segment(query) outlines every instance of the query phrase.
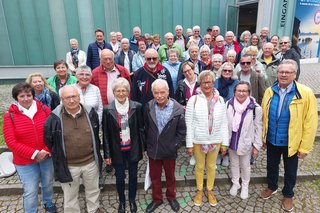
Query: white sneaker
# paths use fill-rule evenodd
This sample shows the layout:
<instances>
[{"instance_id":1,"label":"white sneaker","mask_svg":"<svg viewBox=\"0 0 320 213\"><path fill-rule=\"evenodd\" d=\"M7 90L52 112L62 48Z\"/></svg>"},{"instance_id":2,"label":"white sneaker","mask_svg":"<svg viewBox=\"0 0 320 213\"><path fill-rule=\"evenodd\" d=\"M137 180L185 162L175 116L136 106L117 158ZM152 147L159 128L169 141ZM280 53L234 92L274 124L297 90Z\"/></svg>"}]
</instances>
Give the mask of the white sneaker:
<instances>
[{"instance_id":1,"label":"white sneaker","mask_svg":"<svg viewBox=\"0 0 320 213\"><path fill-rule=\"evenodd\" d=\"M240 195L241 199L243 199L243 200L248 198L248 188L246 187L242 187Z\"/></svg>"},{"instance_id":2,"label":"white sneaker","mask_svg":"<svg viewBox=\"0 0 320 213\"><path fill-rule=\"evenodd\" d=\"M236 195L237 197L238 190L241 188L240 185L233 184L231 188L230 189L230 195L235 197Z\"/></svg>"},{"instance_id":3,"label":"white sneaker","mask_svg":"<svg viewBox=\"0 0 320 213\"><path fill-rule=\"evenodd\" d=\"M227 155L223 156L222 161L222 166L227 167L229 166L229 157L230 156Z\"/></svg>"},{"instance_id":4,"label":"white sneaker","mask_svg":"<svg viewBox=\"0 0 320 213\"><path fill-rule=\"evenodd\" d=\"M218 155L216 161L216 165L221 165L222 158L221 155Z\"/></svg>"}]
</instances>

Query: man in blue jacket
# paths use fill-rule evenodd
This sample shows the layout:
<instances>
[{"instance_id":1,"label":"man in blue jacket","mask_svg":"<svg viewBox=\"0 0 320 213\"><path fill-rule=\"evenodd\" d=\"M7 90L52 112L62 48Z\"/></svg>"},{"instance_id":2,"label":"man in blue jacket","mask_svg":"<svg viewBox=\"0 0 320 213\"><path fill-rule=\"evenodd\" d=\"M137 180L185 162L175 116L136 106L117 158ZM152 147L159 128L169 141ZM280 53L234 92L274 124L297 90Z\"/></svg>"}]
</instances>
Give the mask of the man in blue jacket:
<instances>
[{"instance_id":1,"label":"man in blue jacket","mask_svg":"<svg viewBox=\"0 0 320 213\"><path fill-rule=\"evenodd\" d=\"M98 29L95 30L95 34L96 40L95 42L89 44L87 51L87 64L92 70L100 65L100 56L101 50L106 49L110 49L112 52L113 50L110 44L104 41L104 32L103 30L98 28Z\"/></svg>"}]
</instances>

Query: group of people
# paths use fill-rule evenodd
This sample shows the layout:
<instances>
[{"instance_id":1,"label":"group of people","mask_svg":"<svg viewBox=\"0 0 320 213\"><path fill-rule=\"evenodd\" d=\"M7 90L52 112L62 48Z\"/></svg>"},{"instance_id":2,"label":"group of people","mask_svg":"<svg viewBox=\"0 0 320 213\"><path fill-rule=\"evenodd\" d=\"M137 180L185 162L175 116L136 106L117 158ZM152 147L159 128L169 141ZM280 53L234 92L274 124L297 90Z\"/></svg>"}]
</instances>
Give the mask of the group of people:
<instances>
[{"instance_id":1,"label":"group of people","mask_svg":"<svg viewBox=\"0 0 320 213\"><path fill-rule=\"evenodd\" d=\"M222 37L218 26L212 27L202 39L199 26L193 27L192 35L184 37L182 27L178 24L175 37L171 32L165 35L166 44L162 45L147 42L138 26L133 29L134 36L130 39L123 38L117 33L111 33L112 44L104 41L104 32L98 28L95 32L96 41L88 46L87 55L80 52L74 39L70 40L72 50L67 55L67 62L59 59L54 63L55 75L46 80L41 73L33 73L27 78L26 83L19 83L12 90L12 96L15 100L4 117L4 138L14 157L14 162L24 189L23 199L25 212L36 212L38 207L38 187L41 182L42 201L47 212L57 212L52 199L54 179L60 182L64 195L64 212L80 212L78 197L80 178L85 188L87 212L103 212L99 200L103 162L114 167L119 201L118 212L125 212L126 207L125 186L125 170L128 170L128 196L130 211L137 212L136 200L138 163L147 153L152 185L152 202L145 208L148 213L155 211L163 202L161 175L164 168L166 180L166 197L173 211L179 211L180 206L176 198L175 177L175 167L178 149L185 144L187 155L195 157L196 194L193 201L196 206L202 205L204 190L204 172L206 168L206 192L210 206L218 205L213 190L218 156L230 156L224 161L230 162L231 182L230 195L235 197L241 188L240 198L245 199L249 197L250 159L258 156L261 149L267 149L267 171L268 187L259 195L266 200L278 191L279 161L283 155L285 174L282 208L287 211L293 210L293 199L299 158L303 159L312 149L318 121L316 100L312 90L298 82L299 66L295 59L289 59L296 54L284 52L286 48L291 52L289 38L283 37L280 41L280 58L274 55L277 46L270 42L266 28L262 29L260 37L244 31L240 44L234 40L234 34L229 31ZM262 50L253 44L255 40L263 42ZM98 133L102 129L102 143ZM68 73L69 68L73 74Z\"/></svg>"}]
</instances>

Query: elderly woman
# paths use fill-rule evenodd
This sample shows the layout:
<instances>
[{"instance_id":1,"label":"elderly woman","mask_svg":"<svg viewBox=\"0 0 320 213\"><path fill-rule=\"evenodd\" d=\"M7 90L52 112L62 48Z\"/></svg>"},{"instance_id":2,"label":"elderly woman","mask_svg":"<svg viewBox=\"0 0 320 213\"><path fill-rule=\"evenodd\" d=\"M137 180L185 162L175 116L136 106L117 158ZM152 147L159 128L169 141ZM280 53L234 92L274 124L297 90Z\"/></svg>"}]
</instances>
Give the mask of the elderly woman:
<instances>
[{"instance_id":1,"label":"elderly woman","mask_svg":"<svg viewBox=\"0 0 320 213\"><path fill-rule=\"evenodd\" d=\"M27 77L26 82L32 86L35 92L35 99L41 102L52 110L54 110L60 103L59 97L58 96L51 88L48 84L44 77L41 73L32 73Z\"/></svg>"},{"instance_id":2,"label":"elderly woman","mask_svg":"<svg viewBox=\"0 0 320 213\"><path fill-rule=\"evenodd\" d=\"M277 35L273 35L270 40L270 41L274 46L273 54L276 55L280 52L279 43L280 37Z\"/></svg>"},{"instance_id":3,"label":"elderly woman","mask_svg":"<svg viewBox=\"0 0 320 213\"><path fill-rule=\"evenodd\" d=\"M240 37L240 44L241 50L246 47L249 46L249 42L251 35L250 31L246 30L243 32L242 33Z\"/></svg>"},{"instance_id":4,"label":"elderly woman","mask_svg":"<svg viewBox=\"0 0 320 213\"><path fill-rule=\"evenodd\" d=\"M232 63L234 66L236 63L236 58L237 54L235 50L232 49L228 51L227 54L226 61Z\"/></svg>"},{"instance_id":5,"label":"elderly woman","mask_svg":"<svg viewBox=\"0 0 320 213\"><path fill-rule=\"evenodd\" d=\"M56 208L52 202L54 175L54 171L50 152L44 142L44 124L46 119L51 112L49 108L38 101L34 100L35 92L32 86L27 83L19 83L12 88L12 96L16 102L10 106L9 110L4 116L3 132L6 143L8 147L13 153L13 162L17 171L24 190L23 195L23 206L25 212L37 212L38 208L38 196L39 184L41 184L42 201L46 210L50 212L56 212Z\"/></svg>"},{"instance_id":6,"label":"elderly woman","mask_svg":"<svg viewBox=\"0 0 320 213\"><path fill-rule=\"evenodd\" d=\"M133 56L132 63L132 71L134 72L138 70L139 68L143 67L143 66L145 62L145 57L144 57L147 47L146 49L147 45L146 40L144 38L140 38L137 42L138 48L138 52Z\"/></svg>"},{"instance_id":7,"label":"elderly woman","mask_svg":"<svg viewBox=\"0 0 320 213\"><path fill-rule=\"evenodd\" d=\"M78 89L80 96L80 102L87 105L92 107L97 113L99 117L99 121L101 124L102 120L102 114L103 108L101 95L100 91L98 87L90 83L92 78L92 74L91 69L90 67L85 65L85 66L78 67L76 70L76 77L78 82L74 86Z\"/></svg>"},{"instance_id":8,"label":"elderly woman","mask_svg":"<svg viewBox=\"0 0 320 213\"><path fill-rule=\"evenodd\" d=\"M154 34L153 37L153 42L151 46L151 48L152 48L158 51L158 49L159 49L161 45L160 40L161 42L160 35L158 34Z\"/></svg>"},{"instance_id":9,"label":"elderly woman","mask_svg":"<svg viewBox=\"0 0 320 213\"><path fill-rule=\"evenodd\" d=\"M248 46L253 46L257 47L258 50L257 57L261 57L262 53L262 45L260 36L254 33L253 33L250 38ZM245 53L246 52L242 52L246 49L245 47L242 51L241 55L244 55Z\"/></svg>"},{"instance_id":10,"label":"elderly woman","mask_svg":"<svg viewBox=\"0 0 320 213\"><path fill-rule=\"evenodd\" d=\"M203 45L202 47L201 45L200 52L200 60L205 63L205 69L207 70L211 70L212 68L212 60L210 56L210 50L209 46L205 45Z\"/></svg>"},{"instance_id":11,"label":"elderly woman","mask_svg":"<svg viewBox=\"0 0 320 213\"><path fill-rule=\"evenodd\" d=\"M118 78L113 83L112 88L115 98L114 102L110 103L103 111L103 123L102 127L103 131L103 136L104 158L107 165L113 165L115 169L116 185L119 198L119 212L125 212L125 173L126 168L128 168L129 180L129 203L131 212L136 212L137 208L135 200L136 199L137 183L137 167L138 163L142 158L142 154L144 150L144 127L142 111L142 106L140 103L129 100L128 97L130 93L130 84L125 78Z\"/></svg>"},{"instance_id":12,"label":"elderly woman","mask_svg":"<svg viewBox=\"0 0 320 213\"><path fill-rule=\"evenodd\" d=\"M167 68L170 73L172 80L174 91L176 90L177 86L177 79L181 62L178 59L178 51L175 49L169 49L167 55L168 53L168 56L169 60L164 62L163 66Z\"/></svg>"},{"instance_id":13,"label":"elderly woman","mask_svg":"<svg viewBox=\"0 0 320 213\"><path fill-rule=\"evenodd\" d=\"M183 52L185 53L183 53L185 57L184 58L185 61L189 59L190 57L188 48L193 45L197 45L197 42L195 40L191 39L189 39L186 45L186 51Z\"/></svg>"},{"instance_id":14,"label":"elderly woman","mask_svg":"<svg viewBox=\"0 0 320 213\"><path fill-rule=\"evenodd\" d=\"M68 64L68 68L70 69L73 74L75 74L75 69L80 66L86 65L86 53L78 48L78 43L77 39L72 38L71 40L70 38L70 48L71 46L70 53L69 51L66 55L66 63Z\"/></svg>"},{"instance_id":15,"label":"elderly woman","mask_svg":"<svg viewBox=\"0 0 320 213\"><path fill-rule=\"evenodd\" d=\"M197 76L194 71L195 66L192 62L186 61L181 66L182 72L185 78L184 79L179 81L175 93L175 97L176 101L185 107L190 97L196 94L196 90L199 86L198 82L197 81Z\"/></svg>"},{"instance_id":16,"label":"elderly woman","mask_svg":"<svg viewBox=\"0 0 320 213\"><path fill-rule=\"evenodd\" d=\"M262 108L255 102L254 98L250 97L250 84L247 82L241 81L234 87L234 97L227 102L227 111L229 135L230 144L229 149L230 163L232 186L229 193L233 196L237 196L238 189L241 189L240 197L243 199L248 199L248 190L251 172L250 161L251 155L257 157L262 145ZM241 176L241 186L239 181Z\"/></svg>"},{"instance_id":17,"label":"elderly woman","mask_svg":"<svg viewBox=\"0 0 320 213\"><path fill-rule=\"evenodd\" d=\"M68 73L68 67L67 63L63 60L58 60L54 62L54 68L57 74L51 77L47 80L48 83L54 91L58 94L59 94L59 89L63 87L65 85L71 85L76 83L77 81L76 77L73 76Z\"/></svg>"},{"instance_id":18,"label":"elderly woman","mask_svg":"<svg viewBox=\"0 0 320 213\"><path fill-rule=\"evenodd\" d=\"M212 57L212 70L216 77L217 77L218 71L220 68L223 62L223 56L220 54L214 54Z\"/></svg>"},{"instance_id":19,"label":"elderly woman","mask_svg":"<svg viewBox=\"0 0 320 213\"><path fill-rule=\"evenodd\" d=\"M192 96L187 103L185 119L186 119L187 132L186 141L187 152L190 156L194 155L196 162L195 167L195 171L197 190L196 195L194 198L194 203L197 207L201 205L203 196L204 167L206 166L207 172L207 195L209 203L212 206L217 205L217 201L212 191L214 185L216 165L216 160L219 150L224 155L229 144L228 135L226 109L225 103L223 99L213 87L215 77L212 71L202 71L199 76L198 81L200 85L201 94Z\"/></svg>"},{"instance_id":20,"label":"elderly woman","mask_svg":"<svg viewBox=\"0 0 320 213\"><path fill-rule=\"evenodd\" d=\"M110 44L115 55L120 51L120 44L117 39L117 35L116 32L110 32Z\"/></svg>"}]
</instances>

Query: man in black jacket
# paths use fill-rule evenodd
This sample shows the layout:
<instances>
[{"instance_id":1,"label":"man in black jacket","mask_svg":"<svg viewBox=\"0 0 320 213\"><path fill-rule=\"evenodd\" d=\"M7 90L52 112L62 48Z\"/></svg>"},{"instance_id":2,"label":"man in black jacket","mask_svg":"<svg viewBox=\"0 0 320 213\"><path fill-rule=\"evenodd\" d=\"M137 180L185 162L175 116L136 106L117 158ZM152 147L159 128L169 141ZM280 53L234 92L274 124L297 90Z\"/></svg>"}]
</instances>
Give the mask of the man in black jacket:
<instances>
[{"instance_id":1,"label":"man in black jacket","mask_svg":"<svg viewBox=\"0 0 320 213\"><path fill-rule=\"evenodd\" d=\"M173 99L169 98L169 87L166 81L161 79L157 79L153 83L151 87L154 98L145 107L144 119L145 123L146 134L147 154L149 158L150 176L152 184L152 195L153 201L148 206L146 210L149 213L153 212L155 209L163 203L162 186L161 182L162 168L164 169L166 178L166 196L173 211L175 212L179 211L180 206L176 199L175 184L175 163L177 156L177 150L185 139L186 133L186 127L183 107Z\"/></svg>"},{"instance_id":2,"label":"man in black jacket","mask_svg":"<svg viewBox=\"0 0 320 213\"><path fill-rule=\"evenodd\" d=\"M62 189L64 193L64 212L80 212L80 207L78 198L80 181L81 177L86 192L87 208L87 212L102 212L99 207L99 198L100 194L99 183L99 175L101 170L102 160L100 152L99 125L99 119L97 114L93 108L80 104L80 98L78 90L72 86L67 85L60 89L59 94L62 102L49 116L45 123L45 142L48 148L52 151L52 155L56 180L60 181Z\"/></svg>"}]
</instances>

